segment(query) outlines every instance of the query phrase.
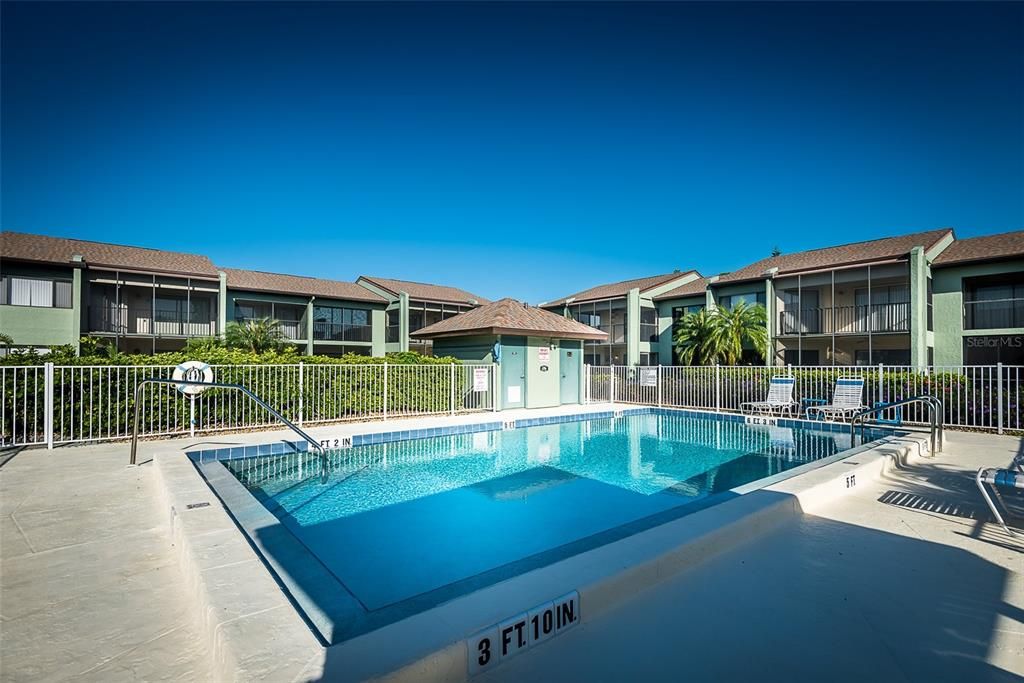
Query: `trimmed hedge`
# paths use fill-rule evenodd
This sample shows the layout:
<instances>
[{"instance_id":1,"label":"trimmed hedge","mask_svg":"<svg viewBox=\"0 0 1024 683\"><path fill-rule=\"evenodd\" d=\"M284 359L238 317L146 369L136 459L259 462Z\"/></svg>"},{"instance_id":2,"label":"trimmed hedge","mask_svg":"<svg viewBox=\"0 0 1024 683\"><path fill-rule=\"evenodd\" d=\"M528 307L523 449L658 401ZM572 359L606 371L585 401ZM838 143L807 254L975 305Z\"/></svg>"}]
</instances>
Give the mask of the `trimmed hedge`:
<instances>
[{"instance_id":1,"label":"trimmed hedge","mask_svg":"<svg viewBox=\"0 0 1024 683\"><path fill-rule=\"evenodd\" d=\"M45 407L45 362L54 362L54 437L56 441L125 437L130 434L134 407L134 392L139 380L153 376L170 378L173 367L187 360L199 360L216 366L216 381L245 385L290 420L308 423L381 416L384 406L383 363L388 362L388 414L443 412L450 410L454 374L455 410L473 408L470 376L458 360L450 357L428 357L413 352L388 354L385 358L348 355L338 357L302 356L292 351L255 353L216 347L150 355L111 354L76 356L69 346L45 355L31 353L12 355L0 361L3 390L3 422L0 433L3 444L44 441ZM274 419L242 394L226 389L209 389L196 400L197 432L275 424ZM150 385L143 389L139 431L150 434L184 433L190 430L190 402L166 386ZM303 365L300 401L299 362ZM17 371L12 366L31 366Z\"/></svg>"}]
</instances>

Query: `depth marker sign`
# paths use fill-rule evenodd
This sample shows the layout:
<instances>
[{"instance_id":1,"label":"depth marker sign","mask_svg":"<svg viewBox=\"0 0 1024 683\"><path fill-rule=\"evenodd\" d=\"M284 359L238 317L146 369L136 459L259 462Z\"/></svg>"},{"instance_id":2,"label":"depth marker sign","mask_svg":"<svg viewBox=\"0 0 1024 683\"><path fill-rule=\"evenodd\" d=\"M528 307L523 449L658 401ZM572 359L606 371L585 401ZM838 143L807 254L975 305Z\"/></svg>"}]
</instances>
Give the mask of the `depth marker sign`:
<instances>
[{"instance_id":1,"label":"depth marker sign","mask_svg":"<svg viewBox=\"0 0 1024 683\"><path fill-rule=\"evenodd\" d=\"M477 633L466 641L468 666L468 673L472 676L492 668L497 664L557 635L578 623L581 619L580 602L578 592L574 591L561 597L509 618Z\"/></svg>"}]
</instances>

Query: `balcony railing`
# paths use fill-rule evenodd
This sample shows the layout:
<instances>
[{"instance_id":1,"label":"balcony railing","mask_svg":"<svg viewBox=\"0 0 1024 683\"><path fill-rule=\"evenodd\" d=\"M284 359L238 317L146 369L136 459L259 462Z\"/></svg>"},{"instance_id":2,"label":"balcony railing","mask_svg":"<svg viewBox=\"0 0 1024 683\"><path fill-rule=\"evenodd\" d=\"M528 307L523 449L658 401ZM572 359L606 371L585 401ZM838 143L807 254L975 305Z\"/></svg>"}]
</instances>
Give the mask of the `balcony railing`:
<instances>
[{"instance_id":1,"label":"balcony railing","mask_svg":"<svg viewBox=\"0 0 1024 683\"><path fill-rule=\"evenodd\" d=\"M372 325L360 325L336 323L318 322L314 322L314 340L333 341L361 341L368 342L372 341Z\"/></svg>"},{"instance_id":2,"label":"balcony railing","mask_svg":"<svg viewBox=\"0 0 1024 683\"><path fill-rule=\"evenodd\" d=\"M159 313L155 319L148 308L137 308L130 307L119 311L107 309L95 310L91 311L89 331L125 335L162 336L182 336L186 337L211 336L217 333L216 324L212 321L191 321L183 316L171 316Z\"/></svg>"},{"instance_id":3,"label":"balcony railing","mask_svg":"<svg viewBox=\"0 0 1024 683\"><path fill-rule=\"evenodd\" d=\"M808 308L797 310L780 311L778 334L782 336L811 335L822 334L831 335L908 332L910 328L910 302L822 308Z\"/></svg>"},{"instance_id":4,"label":"balcony railing","mask_svg":"<svg viewBox=\"0 0 1024 683\"><path fill-rule=\"evenodd\" d=\"M304 323L300 320L278 320L280 328L285 338L289 340L301 340L306 338L305 327ZM258 321L264 319L257 317L237 317L234 321L243 324L253 321Z\"/></svg>"},{"instance_id":5,"label":"balcony railing","mask_svg":"<svg viewBox=\"0 0 1024 683\"><path fill-rule=\"evenodd\" d=\"M1006 299L964 302L965 313L964 326L968 330L1017 328L1024 327L1024 298L1010 298Z\"/></svg>"}]
</instances>

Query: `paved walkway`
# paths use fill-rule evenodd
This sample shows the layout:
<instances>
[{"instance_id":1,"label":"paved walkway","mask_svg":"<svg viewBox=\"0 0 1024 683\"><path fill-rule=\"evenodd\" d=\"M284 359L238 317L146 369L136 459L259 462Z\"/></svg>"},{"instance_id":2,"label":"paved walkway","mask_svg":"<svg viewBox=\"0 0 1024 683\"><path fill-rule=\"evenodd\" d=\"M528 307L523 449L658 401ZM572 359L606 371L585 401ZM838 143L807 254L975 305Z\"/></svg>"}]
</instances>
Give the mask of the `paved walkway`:
<instances>
[{"instance_id":1,"label":"paved walkway","mask_svg":"<svg viewBox=\"0 0 1024 683\"><path fill-rule=\"evenodd\" d=\"M193 619L184 581L167 534L167 520L160 519L151 467L127 468L127 448L120 444L61 448L52 452L23 449L0 469L0 677L4 681L209 681L206 650Z\"/></svg>"},{"instance_id":2,"label":"paved walkway","mask_svg":"<svg viewBox=\"0 0 1024 683\"><path fill-rule=\"evenodd\" d=\"M480 680L492 681L547 680L574 681L722 681L726 680L791 681L1020 681L1024 673L1024 546L991 522L971 477L978 464L1007 463L1022 445L1020 439L949 432L946 451L934 460L907 467L876 482L861 482L856 493L804 515L803 519L644 593L600 619L582 625L524 655L503 663Z\"/></svg>"}]
</instances>

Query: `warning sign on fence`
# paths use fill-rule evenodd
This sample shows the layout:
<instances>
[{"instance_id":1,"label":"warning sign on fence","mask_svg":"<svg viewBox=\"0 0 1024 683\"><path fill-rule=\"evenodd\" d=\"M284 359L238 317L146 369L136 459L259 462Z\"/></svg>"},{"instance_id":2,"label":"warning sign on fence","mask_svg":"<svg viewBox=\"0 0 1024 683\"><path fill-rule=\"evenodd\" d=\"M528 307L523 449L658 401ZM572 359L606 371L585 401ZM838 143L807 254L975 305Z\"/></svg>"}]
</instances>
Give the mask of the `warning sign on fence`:
<instances>
[{"instance_id":1,"label":"warning sign on fence","mask_svg":"<svg viewBox=\"0 0 1024 683\"><path fill-rule=\"evenodd\" d=\"M474 368L473 377L473 388L474 392L484 392L488 390L489 386L489 368Z\"/></svg>"}]
</instances>

